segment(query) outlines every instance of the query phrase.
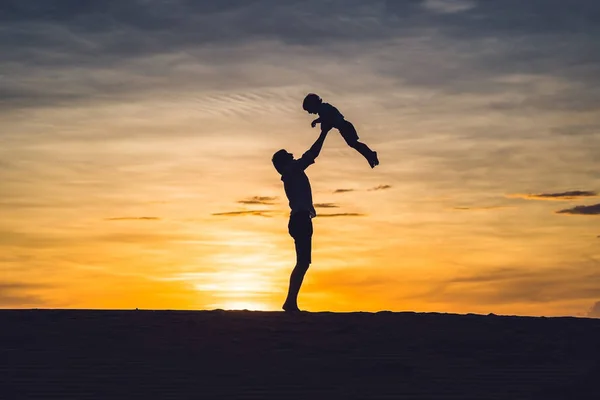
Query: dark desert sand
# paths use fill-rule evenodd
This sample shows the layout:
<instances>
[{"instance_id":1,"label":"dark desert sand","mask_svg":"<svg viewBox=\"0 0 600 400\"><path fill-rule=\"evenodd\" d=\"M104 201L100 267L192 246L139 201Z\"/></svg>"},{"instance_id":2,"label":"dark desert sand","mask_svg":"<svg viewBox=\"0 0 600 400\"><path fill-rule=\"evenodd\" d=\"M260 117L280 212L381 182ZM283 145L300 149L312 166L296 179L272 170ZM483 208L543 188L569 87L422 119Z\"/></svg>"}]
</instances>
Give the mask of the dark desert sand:
<instances>
[{"instance_id":1,"label":"dark desert sand","mask_svg":"<svg viewBox=\"0 0 600 400\"><path fill-rule=\"evenodd\" d=\"M600 320L572 318L538 318L440 314L396 313L310 313L294 316L273 312L199 311L4 310L0 312L0 399L210 399L229 398L252 399L555 399L600 399Z\"/></svg>"}]
</instances>

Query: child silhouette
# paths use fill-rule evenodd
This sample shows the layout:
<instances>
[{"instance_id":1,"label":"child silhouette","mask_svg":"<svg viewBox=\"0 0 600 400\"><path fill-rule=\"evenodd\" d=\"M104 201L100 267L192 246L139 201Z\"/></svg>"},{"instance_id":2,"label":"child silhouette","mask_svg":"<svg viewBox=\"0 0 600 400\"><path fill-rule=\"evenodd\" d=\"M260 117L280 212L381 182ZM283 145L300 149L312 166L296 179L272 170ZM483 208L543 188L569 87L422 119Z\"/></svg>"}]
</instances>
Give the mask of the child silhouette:
<instances>
[{"instance_id":1,"label":"child silhouette","mask_svg":"<svg viewBox=\"0 0 600 400\"><path fill-rule=\"evenodd\" d=\"M327 132L333 128L337 129L348 145L356 150L365 157L372 169L379 164L377 153L369 148L366 144L359 142L359 138L356 130L352 123L346 120L342 114L332 105L324 102L317 94L309 93L305 98L303 102L303 109L310 114L318 114L320 117L311 122L313 129L317 123L321 123L321 132Z\"/></svg>"}]
</instances>

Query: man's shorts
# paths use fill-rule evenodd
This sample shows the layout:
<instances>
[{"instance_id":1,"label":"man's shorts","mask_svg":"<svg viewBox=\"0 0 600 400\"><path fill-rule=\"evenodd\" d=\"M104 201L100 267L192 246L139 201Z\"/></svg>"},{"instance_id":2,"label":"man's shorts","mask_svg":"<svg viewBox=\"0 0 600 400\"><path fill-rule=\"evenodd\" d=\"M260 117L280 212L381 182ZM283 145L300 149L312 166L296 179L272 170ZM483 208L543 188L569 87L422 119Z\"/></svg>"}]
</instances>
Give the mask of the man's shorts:
<instances>
[{"instance_id":1,"label":"man's shorts","mask_svg":"<svg viewBox=\"0 0 600 400\"><path fill-rule=\"evenodd\" d=\"M302 264L311 264L311 261L313 225L309 212L297 212L290 216L288 227L289 233L294 240L297 260L297 265Z\"/></svg>"}]
</instances>

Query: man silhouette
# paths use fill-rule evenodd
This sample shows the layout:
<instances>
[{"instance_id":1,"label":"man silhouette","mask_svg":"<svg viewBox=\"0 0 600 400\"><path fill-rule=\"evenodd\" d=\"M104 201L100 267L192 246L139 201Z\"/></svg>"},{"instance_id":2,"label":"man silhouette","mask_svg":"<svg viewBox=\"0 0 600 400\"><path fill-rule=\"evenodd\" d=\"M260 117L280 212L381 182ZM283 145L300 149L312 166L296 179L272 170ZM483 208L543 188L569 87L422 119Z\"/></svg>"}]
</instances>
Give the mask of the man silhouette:
<instances>
[{"instance_id":1,"label":"man silhouette","mask_svg":"<svg viewBox=\"0 0 600 400\"><path fill-rule=\"evenodd\" d=\"M291 274L287 298L282 308L287 312L298 312L297 297L305 275L311 263L312 239L313 230L312 219L316 214L312 200L312 192L309 180L305 172L306 168L314 163L320 152L327 135L327 131L321 133L309 150L305 152L301 158L296 160L292 154L283 149L276 152L271 159L276 170L280 173L286 195L291 209L288 227L289 234L295 240L296 264Z\"/></svg>"}]
</instances>

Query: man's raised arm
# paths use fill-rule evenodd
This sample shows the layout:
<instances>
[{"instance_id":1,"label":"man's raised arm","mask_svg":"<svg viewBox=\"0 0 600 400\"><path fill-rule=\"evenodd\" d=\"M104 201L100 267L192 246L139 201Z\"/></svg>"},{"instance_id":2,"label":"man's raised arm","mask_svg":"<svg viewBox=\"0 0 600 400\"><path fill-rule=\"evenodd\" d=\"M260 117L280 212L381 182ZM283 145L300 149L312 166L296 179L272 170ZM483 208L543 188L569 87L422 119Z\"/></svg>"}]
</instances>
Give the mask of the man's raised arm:
<instances>
[{"instance_id":1,"label":"man's raised arm","mask_svg":"<svg viewBox=\"0 0 600 400\"><path fill-rule=\"evenodd\" d=\"M305 169L310 165L314 163L314 160L318 157L320 153L326 137L329 131L322 131L318 138L314 143L309 150L304 153L302 157L295 162L296 168Z\"/></svg>"},{"instance_id":2,"label":"man's raised arm","mask_svg":"<svg viewBox=\"0 0 600 400\"><path fill-rule=\"evenodd\" d=\"M325 139L328 133L328 131L322 131L318 138L311 147L308 151L310 152L314 159L316 159L319 155L323 146L324 142Z\"/></svg>"}]
</instances>

